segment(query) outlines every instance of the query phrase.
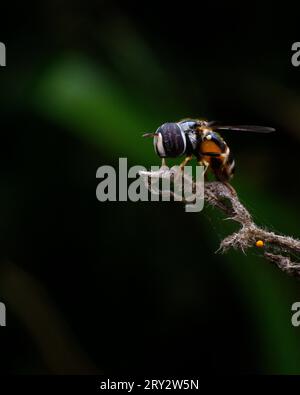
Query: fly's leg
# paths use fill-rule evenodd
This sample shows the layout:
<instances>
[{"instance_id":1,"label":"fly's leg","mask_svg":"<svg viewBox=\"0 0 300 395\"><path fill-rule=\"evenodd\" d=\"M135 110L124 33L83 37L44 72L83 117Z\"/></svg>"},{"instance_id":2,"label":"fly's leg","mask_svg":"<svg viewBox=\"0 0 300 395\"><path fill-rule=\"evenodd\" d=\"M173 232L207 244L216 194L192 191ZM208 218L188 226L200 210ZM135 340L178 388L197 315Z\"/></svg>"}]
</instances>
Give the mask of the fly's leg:
<instances>
[{"instance_id":1,"label":"fly's leg","mask_svg":"<svg viewBox=\"0 0 300 395\"><path fill-rule=\"evenodd\" d=\"M229 182L230 177L228 175L224 170L224 168L220 167L222 168L217 168L213 169L213 171L217 180L223 183L229 190L232 195L236 196L237 194L237 193L234 188Z\"/></svg>"},{"instance_id":2,"label":"fly's leg","mask_svg":"<svg viewBox=\"0 0 300 395\"><path fill-rule=\"evenodd\" d=\"M186 156L186 157L180 165L179 167L181 171L183 171L185 166L192 160L192 155L188 156Z\"/></svg>"},{"instance_id":3,"label":"fly's leg","mask_svg":"<svg viewBox=\"0 0 300 395\"><path fill-rule=\"evenodd\" d=\"M162 158L162 162L161 167L167 167L166 160L165 158Z\"/></svg>"},{"instance_id":4,"label":"fly's leg","mask_svg":"<svg viewBox=\"0 0 300 395\"><path fill-rule=\"evenodd\" d=\"M208 181L208 178L207 171L209 167L209 163L206 161L202 159L198 159L198 164L199 166L203 166L204 168L204 177L205 181Z\"/></svg>"}]
</instances>

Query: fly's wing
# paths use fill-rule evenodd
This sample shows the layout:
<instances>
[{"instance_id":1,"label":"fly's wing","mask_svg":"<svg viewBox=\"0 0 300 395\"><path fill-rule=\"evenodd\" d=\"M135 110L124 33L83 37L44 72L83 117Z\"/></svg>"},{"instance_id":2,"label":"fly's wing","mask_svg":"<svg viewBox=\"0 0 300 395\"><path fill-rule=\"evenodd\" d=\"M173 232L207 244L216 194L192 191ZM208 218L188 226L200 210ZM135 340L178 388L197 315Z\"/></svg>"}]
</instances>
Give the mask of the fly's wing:
<instances>
[{"instance_id":1,"label":"fly's wing","mask_svg":"<svg viewBox=\"0 0 300 395\"><path fill-rule=\"evenodd\" d=\"M219 130L240 131L252 132L261 133L268 133L273 132L276 130L274 128L270 127L261 126L255 125L223 125L215 121L211 121L213 122L208 122L208 126L214 130Z\"/></svg>"}]
</instances>

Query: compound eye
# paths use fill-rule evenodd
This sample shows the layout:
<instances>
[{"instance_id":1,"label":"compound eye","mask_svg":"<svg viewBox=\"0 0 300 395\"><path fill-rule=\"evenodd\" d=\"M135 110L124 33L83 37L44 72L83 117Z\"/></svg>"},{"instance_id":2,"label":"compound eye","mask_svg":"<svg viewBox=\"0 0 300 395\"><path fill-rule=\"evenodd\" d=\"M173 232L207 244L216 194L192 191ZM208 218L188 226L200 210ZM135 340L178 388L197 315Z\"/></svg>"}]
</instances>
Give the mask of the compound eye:
<instances>
[{"instance_id":1,"label":"compound eye","mask_svg":"<svg viewBox=\"0 0 300 395\"><path fill-rule=\"evenodd\" d=\"M162 144L163 150L158 148L158 154L162 157L160 152L164 151L164 157L177 157L183 155L186 149L186 137L184 132L181 128L177 123L165 123L159 128L158 128L157 132L162 138Z\"/></svg>"}]
</instances>

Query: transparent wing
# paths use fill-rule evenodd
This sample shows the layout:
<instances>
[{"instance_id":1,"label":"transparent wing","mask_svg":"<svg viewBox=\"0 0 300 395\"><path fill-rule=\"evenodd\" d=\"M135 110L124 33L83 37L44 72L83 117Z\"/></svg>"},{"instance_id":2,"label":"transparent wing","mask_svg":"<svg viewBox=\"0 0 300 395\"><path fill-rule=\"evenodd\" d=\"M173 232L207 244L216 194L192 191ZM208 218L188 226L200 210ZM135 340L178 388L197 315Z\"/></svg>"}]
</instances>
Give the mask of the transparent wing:
<instances>
[{"instance_id":1,"label":"transparent wing","mask_svg":"<svg viewBox=\"0 0 300 395\"><path fill-rule=\"evenodd\" d=\"M208 123L209 127L215 130L221 130L238 131L242 131L260 133L268 133L273 132L276 130L274 128L270 127L261 126L255 125L223 125L214 121Z\"/></svg>"}]
</instances>

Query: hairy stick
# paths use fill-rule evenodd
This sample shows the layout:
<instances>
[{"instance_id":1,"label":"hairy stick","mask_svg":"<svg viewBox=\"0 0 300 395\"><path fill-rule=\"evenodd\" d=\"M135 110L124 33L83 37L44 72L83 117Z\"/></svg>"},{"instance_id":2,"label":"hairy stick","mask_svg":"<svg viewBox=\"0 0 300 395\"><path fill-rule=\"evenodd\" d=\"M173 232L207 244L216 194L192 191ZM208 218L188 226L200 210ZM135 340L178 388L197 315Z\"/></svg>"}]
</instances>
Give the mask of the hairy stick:
<instances>
[{"instance_id":1,"label":"hairy stick","mask_svg":"<svg viewBox=\"0 0 300 395\"><path fill-rule=\"evenodd\" d=\"M237 194L230 190L227 185L217 181L205 182L204 194L204 198L207 204L217 208L226 215L228 219L232 220L240 224L239 230L223 239L218 250L223 253L227 252L230 248L241 250L244 254L246 249L250 248L255 246L258 240L262 240L264 244L263 250L263 254L266 260L276 265L283 271L293 276L300 277L300 263L292 261L290 254L300 253L300 240L287 236L277 234L269 231L255 224L250 213L240 201ZM174 191L164 191L153 187L152 178L174 177L175 172L172 169L164 168L157 172L140 172L140 175L143 179L146 186L151 193L163 195L168 194L185 203L187 202L180 196L175 196ZM190 184L195 191L195 183L190 176L183 173L184 181Z\"/></svg>"}]
</instances>

